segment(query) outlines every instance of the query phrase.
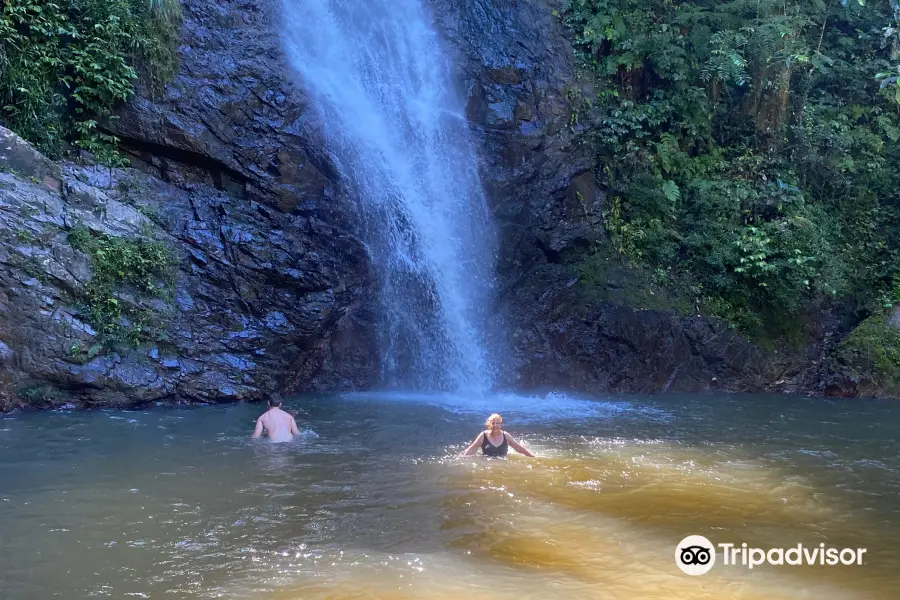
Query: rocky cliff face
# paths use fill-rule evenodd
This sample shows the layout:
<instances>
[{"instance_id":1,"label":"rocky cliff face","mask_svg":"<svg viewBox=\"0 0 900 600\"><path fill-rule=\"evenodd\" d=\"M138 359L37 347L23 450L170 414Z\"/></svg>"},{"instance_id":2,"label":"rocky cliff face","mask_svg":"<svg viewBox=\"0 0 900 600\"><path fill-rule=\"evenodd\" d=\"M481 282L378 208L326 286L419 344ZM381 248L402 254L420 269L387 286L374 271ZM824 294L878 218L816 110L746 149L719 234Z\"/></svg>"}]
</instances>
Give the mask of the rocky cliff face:
<instances>
[{"instance_id":1,"label":"rocky cliff face","mask_svg":"<svg viewBox=\"0 0 900 600\"><path fill-rule=\"evenodd\" d=\"M216 401L258 397L272 390L365 388L376 380L372 279L364 250L353 233L354 211L323 148L319 122L282 58L277 30L278 0L185 0L180 72L159 98L143 90L112 125L137 168L113 170L51 164L15 144L17 157L30 155L20 177L6 173L0 180L0 309L0 358L3 362L5 405L79 403L119 404L182 398ZM778 374L773 360L714 321L632 309L600 300L586 303L572 264L603 237L601 212L605 196L594 175L598 165L584 141L586 130L572 124L567 96L573 77L573 54L563 29L551 12L562 0L427 0L455 61L470 123L481 150L481 171L501 239L497 268L500 285L496 313L508 331L507 385L525 387L558 386L593 391L684 391L710 388L761 389ZM124 289L118 299L156 315L140 348L97 349L97 335L76 303L93 275L90 257L72 247L68 235L80 222L95 236L153 237L164 241L179 258L171 300L141 298Z\"/></svg>"},{"instance_id":2,"label":"rocky cliff face","mask_svg":"<svg viewBox=\"0 0 900 600\"><path fill-rule=\"evenodd\" d=\"M364 251L355 238L337 226L312 215L286 214L252 200L237 198L204 183L175 186L133 169L124 170L52 164L7 130L1 130L0 183L0 353L4 374L4 406L125 405L174 400L224 401L257 398L264 393L298 384L308 388L365 386L372 371L368 324L355 325L370 318L362 300L370 284ZM109 262L139 255L139 240L159 242L174 258L166 292L153 298L113 276L109 299L95 293L98 273L111 267ZM96 245L97 252L86 251L72 240L78 230L96 240L126 240L123 246ZM124 336L107 341L106 329L110 324ZM97 315L116 315L116 323L98 323ZM116 303L112 314L97 302ZM348 338L344 333L350 330L361 337Z\"/></svg>"},{"instance_id":3,"label":"rocky cliff face","mask_svg":"<svg viewBox=\"0 0 900 600\"><path fill-rule=\"evenodd\" d=\"M184 5L180 71L160 99L143 90L120 114L113 127L137 169L114 170L52 165L4 131L18 161L32 156L4 176L0 204L5 226L0 248L0 341L5 405L128 404L177 399L220 401L257 398L274 390L364 388L371 384L377 370L371 307L372 281L363 247L352 233L353 208L336 185L332 166L321 153L316 123L282 62L277 34L277 2L191 0ZM134 306L153 305L154 326L145 328L140 346L100 344L100 334L89 325L91 308L78 305L92 276L91 260L67 241L72 228L82 224L94 235L160 238L177 256L172 299L167 304L122 290L119 300ZM51 183L36 185L29 178L46 170Z\"/></svg>"}]
</instances>

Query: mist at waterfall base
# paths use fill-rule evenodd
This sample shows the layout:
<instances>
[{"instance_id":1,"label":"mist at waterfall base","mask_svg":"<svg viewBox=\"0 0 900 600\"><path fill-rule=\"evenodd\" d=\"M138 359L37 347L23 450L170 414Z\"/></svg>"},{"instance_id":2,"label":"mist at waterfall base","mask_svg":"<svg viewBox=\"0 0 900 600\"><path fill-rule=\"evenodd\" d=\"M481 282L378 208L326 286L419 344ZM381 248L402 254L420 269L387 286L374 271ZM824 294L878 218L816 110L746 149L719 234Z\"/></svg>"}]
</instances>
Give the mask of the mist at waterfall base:
<instances>
[{"instance_id":1,"label":"mist at waterfall base","mask_svg":"<svg viewBox=\"0 0 900 600\"><path fill-rule=\"evenodd\" d=\"M380 288L379 329L383 387L396 389L446 391L483 394L493 389L498 354L496 318L492 315L496 240L478 172L477 151L470 138L463 105L450 77L451 65L428 13L418 0L282 0L282 38L287 60L322 120L327 150L358 210L363 236L376 271Z\"/></svg>"}]
</instances>

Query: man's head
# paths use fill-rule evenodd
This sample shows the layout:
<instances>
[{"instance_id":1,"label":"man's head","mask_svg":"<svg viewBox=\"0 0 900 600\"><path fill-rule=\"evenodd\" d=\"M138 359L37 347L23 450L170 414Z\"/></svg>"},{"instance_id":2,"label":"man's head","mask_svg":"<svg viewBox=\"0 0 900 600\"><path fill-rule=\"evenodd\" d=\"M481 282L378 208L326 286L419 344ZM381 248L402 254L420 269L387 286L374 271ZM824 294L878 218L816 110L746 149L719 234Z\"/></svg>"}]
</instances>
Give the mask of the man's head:
<instances>
[{"instance_id":1,"label":"man's head","mask_svg":"<svg viewBox=\"0 0 900 600\"><path fill-rule=\"evenodd\" d=\"M270 396L268 403L269 408L280 408L282 404L283 400L279 394L275 393Z\"/></svg>"}]
</instances>

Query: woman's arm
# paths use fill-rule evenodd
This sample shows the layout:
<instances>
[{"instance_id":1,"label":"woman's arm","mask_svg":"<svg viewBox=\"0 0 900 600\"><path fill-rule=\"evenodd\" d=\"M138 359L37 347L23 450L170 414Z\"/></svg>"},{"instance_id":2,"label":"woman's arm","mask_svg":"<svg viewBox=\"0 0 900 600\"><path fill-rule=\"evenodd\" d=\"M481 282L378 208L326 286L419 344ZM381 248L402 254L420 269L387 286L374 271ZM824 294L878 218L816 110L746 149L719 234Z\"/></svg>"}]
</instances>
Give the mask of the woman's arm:
<instances>
[{"instance_id":1,"label":"woman's arm","mask_svg":"<svg viewBox=\"0 0 900 600\"><path fill-rule=\"evenodd\" d=\"M468 447L457 456L464 456L473 455L477 452L477 448L481 445L484 435L483 430Z\"/></svg>"},{"instance_id":2,"label":"woman's arm","mask_svg":"<svg viewBox=\"0 0 900 600\"><path fill-rule=\"evenodd\" d=\"M522 454L531 457L536 456L526 448L519 443L511 434L504 432L506 438L509 445L517 451Z\"/></svg>"}]
</instances>

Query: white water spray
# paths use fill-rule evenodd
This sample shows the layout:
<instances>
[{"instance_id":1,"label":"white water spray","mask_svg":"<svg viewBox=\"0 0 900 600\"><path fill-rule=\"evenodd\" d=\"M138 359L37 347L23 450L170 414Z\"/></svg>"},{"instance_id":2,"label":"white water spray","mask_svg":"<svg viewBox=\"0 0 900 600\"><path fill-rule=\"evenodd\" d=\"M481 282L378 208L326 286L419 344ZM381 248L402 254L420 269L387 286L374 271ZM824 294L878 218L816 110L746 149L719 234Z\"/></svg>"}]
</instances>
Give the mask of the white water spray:
<instances>
[{"instance_id":1,"label":"white water spray","mask_svg":"<svg viewBox=\"0 0 900 600\"><path fill-rule=\"evenodd\" d=\"M391 387L488 392L494 377L487 333L492 300L494 237L463 108L451 85L449 63L420 0L283 0L283 41L289 63L296 70L322 118L329 148L350 193L358 199L370 252L380 276L381 299L380 327L385 383Z\"/></svg>"}]
</instances>

